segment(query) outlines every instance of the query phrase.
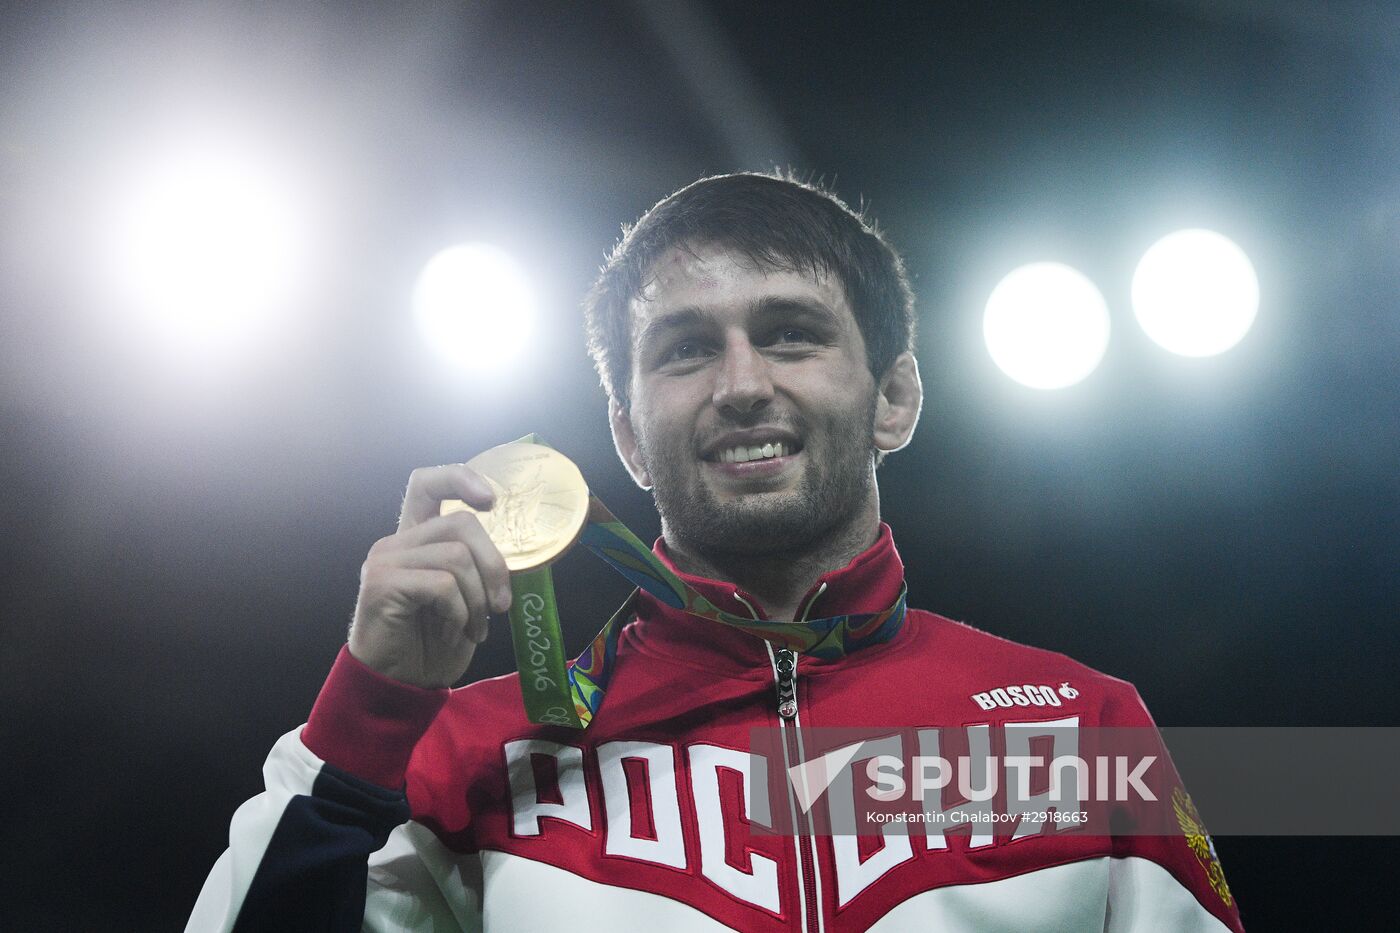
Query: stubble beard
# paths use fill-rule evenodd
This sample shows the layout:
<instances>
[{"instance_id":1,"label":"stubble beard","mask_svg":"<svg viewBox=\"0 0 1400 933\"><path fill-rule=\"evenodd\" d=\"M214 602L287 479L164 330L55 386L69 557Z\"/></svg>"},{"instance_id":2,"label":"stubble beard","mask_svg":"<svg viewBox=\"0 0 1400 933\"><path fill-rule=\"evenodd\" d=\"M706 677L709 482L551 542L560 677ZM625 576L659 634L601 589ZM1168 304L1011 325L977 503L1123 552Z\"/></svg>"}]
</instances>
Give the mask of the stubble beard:
<instances>
[{"instance_id":1,"label":"stubble beard","mask_svg":"<svg viewBox=\"0 0 1400 933\"><path fill-rule=\"evenodd\" d=\"M809 443L804 449L806 460L798 486L790 491L752 493L721 502L707 484L694 473L693 452L688 445L658 444L654 449L639 438L639 451L652 478L654 499L667 535L677 537L689 549L718 560L807 553L820 548L854 519L868 501L873 483L873 429L875 409L873 397L862 421L850 418L847 426L832 425L825 450Z\"/></svg>"}]
</instances>

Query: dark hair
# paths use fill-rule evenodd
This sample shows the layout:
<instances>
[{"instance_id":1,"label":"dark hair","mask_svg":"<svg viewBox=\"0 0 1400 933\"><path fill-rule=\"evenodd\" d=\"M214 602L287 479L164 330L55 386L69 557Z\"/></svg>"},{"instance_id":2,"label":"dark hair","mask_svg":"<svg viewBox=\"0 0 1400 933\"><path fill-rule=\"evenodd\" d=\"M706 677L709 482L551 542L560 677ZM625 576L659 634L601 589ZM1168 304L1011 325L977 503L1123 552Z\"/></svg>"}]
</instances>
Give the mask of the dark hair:
<instances>
[{"instance_id":1,"label":"dark hair","mask_svg":"<svg viewBox=\"0 0 1400 933\"><path fill-rule=\"evenodd\" d=\"M879 380L899 354L913 347L915 329L912 292L901 260L874 223L819 186L781 174L740 173L703 178L663 199L623 232L584 303L589 350L608 396L627 408L631 369L631 302L644 289L651 266L670 248L679 244L716 245L737 251L759 266L777 270L833 273L841 282L865 342L870 370Z\"/></svg>"}]
</instances>

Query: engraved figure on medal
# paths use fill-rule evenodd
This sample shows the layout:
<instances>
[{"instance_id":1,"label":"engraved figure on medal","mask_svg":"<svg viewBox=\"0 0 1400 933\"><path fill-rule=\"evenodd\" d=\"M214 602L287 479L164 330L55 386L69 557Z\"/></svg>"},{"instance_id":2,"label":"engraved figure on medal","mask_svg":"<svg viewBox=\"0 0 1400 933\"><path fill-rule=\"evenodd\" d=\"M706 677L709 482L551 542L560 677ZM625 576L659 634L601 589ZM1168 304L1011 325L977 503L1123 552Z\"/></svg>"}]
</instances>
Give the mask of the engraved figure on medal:
<instances>
[{"instance_id":1,"label":"engraved figure on medal","mask_svg":"<svg viewBox=\"0 0 1400 933\"><path fill-rule=\"evenodd\" d=\"M546 486L541 477L541 468L536 466L531 476L507 488L493 481L492 485L497 495L496 504L489 514L499 523L502 539L520 553L527 552L538 545L539 533L539 509Z\"/></svg>"}]
</instances>

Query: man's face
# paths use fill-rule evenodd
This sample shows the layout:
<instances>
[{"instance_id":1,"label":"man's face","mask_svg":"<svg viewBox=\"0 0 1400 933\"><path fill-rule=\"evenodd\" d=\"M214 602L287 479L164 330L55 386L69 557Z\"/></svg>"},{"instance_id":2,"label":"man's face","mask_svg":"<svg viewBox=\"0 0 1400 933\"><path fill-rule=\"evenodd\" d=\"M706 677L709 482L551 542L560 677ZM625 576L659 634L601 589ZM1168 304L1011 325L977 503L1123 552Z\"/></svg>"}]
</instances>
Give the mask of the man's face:
<instances>
[{"instance_id":1,"label":"man's face","mask_svg":"<svg viewBox=\"0 0 1400 933\"><path fill-rule=\"evenodd\" d=\"M699 550L722 554L762 553L818 541L869 503L872 494L876 385L868 367L864 341L840 282L832 276L763 269L722 247L702 246L672 248L652 267L652 279L632 306L633 370L630 411L620 415L619 450L642 481L651 484L666 531Z\"/></svg>"}]
</instances>

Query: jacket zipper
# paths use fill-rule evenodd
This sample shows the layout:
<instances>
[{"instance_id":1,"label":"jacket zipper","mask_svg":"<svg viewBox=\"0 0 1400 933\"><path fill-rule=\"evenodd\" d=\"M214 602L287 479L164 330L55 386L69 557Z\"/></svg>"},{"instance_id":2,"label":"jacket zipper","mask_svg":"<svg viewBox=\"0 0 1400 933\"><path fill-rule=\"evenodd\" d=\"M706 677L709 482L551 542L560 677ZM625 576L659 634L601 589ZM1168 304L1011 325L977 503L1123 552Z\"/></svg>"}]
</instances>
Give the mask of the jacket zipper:
<instances>
[{"instance_id":1,"label":"jacket zipper","mask_svg":"<svg viewBox=\"0 0 1400 933\"><path fill-rule=\"evenodd\" d=\"M795 687L796 654L788 648L778 648L773 661L776 672L776 682L778 698L777 712L783 720L793 720L797 714L797 705Z\"/></svg>"},{"instance_id":2,"label":"jacket zipper","mask_svg":"<svg viewBox=\"0 0 1400 933\"><path fill-rule=\"evenodd\" d=\"M796 690L796 654L788 648L775 648L769 643L769 652L775 675L779 721L784 741L784 771L789 774L793 764L804 760L799 732L800 724ZM809 814L800 811L795 800L789 791L790 810L795 831L795 840L799 852L801 893L805 909L802 930L819 931L823 929L820 916L820 894L814 850L815 842L810 829Z\"/></svg>"},{"instance_id":3,"label":"jacket zipper","mask_svg":"<svg viewBox=\"0 0 1400 933\"><path fill-rule=\"evenodd\" d=\"M771 642L765 642L775 683L779 724L783 736L784 774L790 774L794 763L803 761L799 730L800 722L796 690L796 653L786 648L775 648ZM789 807L794 829L794 844L799 854L799 893L803 904L801 929L810 933L821 933L824 929L820 914L820 879L817 873L815 857L815 841L812 835L808 815L800 811L789 782L784 782L788 787ZM812 606L828 587L823 583L809 601L800 619L804 621ZM761 618L753 606L736 591L734 596L746 606L755 620Z\"/></svg>"}]
</instances>

